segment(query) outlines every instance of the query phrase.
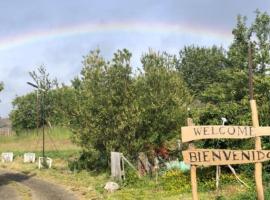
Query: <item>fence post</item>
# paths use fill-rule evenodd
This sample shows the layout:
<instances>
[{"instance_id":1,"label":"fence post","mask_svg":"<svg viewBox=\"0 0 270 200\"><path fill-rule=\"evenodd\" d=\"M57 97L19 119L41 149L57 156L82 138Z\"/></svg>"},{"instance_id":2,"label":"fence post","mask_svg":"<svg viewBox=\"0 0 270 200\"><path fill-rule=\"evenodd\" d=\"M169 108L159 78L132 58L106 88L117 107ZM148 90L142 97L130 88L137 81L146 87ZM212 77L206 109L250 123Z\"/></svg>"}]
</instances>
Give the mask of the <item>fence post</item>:
<instances>
[{"instance_id":1,"label":"fence post","mask_svg":"<svg viewBox=\"0 0 270 200\"><path fill-rule=\"evenodd\" d=\"M122 180L122 179L124 175L124 173L122 167L123 167L122 164L123 160L122 162L122 154L118 152L111 152L111 176L116 179L118 180Z\"/></svg>"}]
</instances>

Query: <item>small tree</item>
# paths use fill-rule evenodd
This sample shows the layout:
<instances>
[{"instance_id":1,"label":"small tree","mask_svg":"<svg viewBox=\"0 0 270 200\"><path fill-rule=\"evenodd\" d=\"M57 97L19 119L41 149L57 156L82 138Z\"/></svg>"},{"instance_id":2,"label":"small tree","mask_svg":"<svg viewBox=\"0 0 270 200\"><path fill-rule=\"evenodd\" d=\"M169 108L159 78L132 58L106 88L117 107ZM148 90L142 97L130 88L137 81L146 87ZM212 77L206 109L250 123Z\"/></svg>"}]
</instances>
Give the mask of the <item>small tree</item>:
<instances>
[{"instance_id":1,"label":"small tree","mask_svg":"<svg viewBox=\"0 0 270 200\"><path fill-rule=\"evenodd\" d=\"M52 89L56 87L57 83L56 79L52 81L49 77L49 74L44 66L40 66L37 70L29 73L34 82L35 83L29 83L36 87L36 92L29 93L23 96L17 97L13 100L13 109L10 115L12 121L12 125L14 129L18 131L22 129L32 129L36 127L40 127L43 124L47 124L50 119L51 119L54 109L55 102L53 98L53 93Z\"/></svg>"}]
</instances>

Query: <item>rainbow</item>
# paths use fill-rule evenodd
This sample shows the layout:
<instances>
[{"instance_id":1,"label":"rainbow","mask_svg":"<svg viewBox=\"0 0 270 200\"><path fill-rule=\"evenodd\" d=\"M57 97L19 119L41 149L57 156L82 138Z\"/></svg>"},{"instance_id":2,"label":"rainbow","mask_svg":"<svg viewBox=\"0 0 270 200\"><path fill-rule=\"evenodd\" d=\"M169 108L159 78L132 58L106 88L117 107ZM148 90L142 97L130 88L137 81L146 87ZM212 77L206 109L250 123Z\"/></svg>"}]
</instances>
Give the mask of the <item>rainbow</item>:
<instances>
[{"instance_id":1,"label":"rainbow","mask_svg":"<svg viewBox=\"0 0 270 200\"><path fill-rule=\"evenodd\" d=\"M60 39L66 37L70 37L83 35L90 34L99 34L111 32L137 33L145 33L172 34L176 34L180 37L184 34L191 36L202 36L206 37L210 39L215 39L227 42L231 41L232 37L231 33L223 31L213 30L196 26L182 24L158 23L131 22L110 22L108 23L89 23L70 25L52 29L48 30L40 30L23 33L16 35L5 37L0 38L0 50L3 51L11 49L18 47L48 40Z\"/></svg>"}]
</instances>

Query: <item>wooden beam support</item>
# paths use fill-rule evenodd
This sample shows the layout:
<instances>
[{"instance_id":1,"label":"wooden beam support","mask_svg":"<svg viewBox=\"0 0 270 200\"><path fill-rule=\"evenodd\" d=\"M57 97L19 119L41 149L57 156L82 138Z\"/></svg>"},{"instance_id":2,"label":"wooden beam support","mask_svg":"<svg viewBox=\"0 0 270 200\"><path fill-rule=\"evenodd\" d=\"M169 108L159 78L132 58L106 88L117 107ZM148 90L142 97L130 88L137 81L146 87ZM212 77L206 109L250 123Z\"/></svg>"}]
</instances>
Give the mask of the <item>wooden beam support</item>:
<instances>
[{"instance_id":1,"label":"wooden beam support","mask_svg":"<svg viewBox=\"0 0 270 200\"><path fill-rule=\"evenodd\" d=\"M256 163L255 164L255 180L256 184L257 196L258 200L264 200L264 193L262 179L262 163L260 162ZM256 101L252 99L251 98L250 103L252 114L252 119L253 127L255 128L259 127L259 122L257 109L256 102ZM261 138L259 137L255 137L255 149L257 150L261 150Z\"/></svg>"},{"instance_id":2,"label":"wooden beam support","mask_svg":"<svg viewBox=\"0 0 270 200\"><path fill-rule=\"evenodd\" d=\"M192 192L192 196L193 200L199 200L198 196L197 185L197 180L196 167L195 165L191 165L190 174L191 172L191 178ZM187 125L190 126L194 126L194 124L192 118L188 118L187 121ZM192 144L189 144L189 148L187 149L192 150L196 149L194 148L196 147Z\"/></svg>"}]
</instances>

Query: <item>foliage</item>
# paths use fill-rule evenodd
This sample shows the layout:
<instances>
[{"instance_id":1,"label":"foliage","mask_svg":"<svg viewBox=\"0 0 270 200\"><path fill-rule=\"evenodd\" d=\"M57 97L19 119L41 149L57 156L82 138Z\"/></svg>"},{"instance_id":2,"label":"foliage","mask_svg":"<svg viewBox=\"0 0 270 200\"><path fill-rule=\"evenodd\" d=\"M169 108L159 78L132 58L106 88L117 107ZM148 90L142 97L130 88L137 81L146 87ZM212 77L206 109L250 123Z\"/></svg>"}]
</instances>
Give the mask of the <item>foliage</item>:
<instances>
[{"instance_id":1,"label":"foliage","mask_svg":"<svg viewBox=\"0 0 270 200\"><path fill-rule=\"evenodd\" d=\"M27 129L33 129L37 127L37 120L38 122L40 116L37 113L36 93L31 93L24 96L17 97L13 100L12 104L14 109L12 111L10 115L10 118L12 122L13 129L17 132L20 130Z\"/></svg>"},{"instance_id":2,"label":"foliage","mask_svg":"<svg viewBox=\"0 0 270 200\"><path fill-rule=\"evenodd\" d=\"M23 96L19 96L14 99L12 103L14 108L10 114L10 118L12 122L13 129L18 133L25 129L31 129L40 128L42 125L42 117L43 119L42 111L43 113L42 102L43 94L41 94L37 91L35 92L29 93ZM46 125L54 126L61 125L68 125L69 121L68 115L71 114L72 108L74 104L75 99L74 98L74 92L72 88L65 86L57 89L48 91L46 95L46 104L44 101L46 112L45 116L46 118ZM65 99L69 99L68 101Z\"/></svg>"},{"instance_id":3,"label":"foliage","mask_svg":"<svg viewBox=\"0 0 270 200\"><path fill-rule=\"evenodd\" d=\"M4 85L1 81L0 83L0 90L1 92L4 88Z\"/></svg>"},{"instance_id":4,"label":"foliage","mask_svg":"<svg viewBox=\"0 0 270 200\"><path fill-rule=\"evenodd\" d=\"M253 34L255 38L252 40L254 40L255 50L254 60L257 65L256 69L260 74L264 74L269 71L270 57L270 16L265 12L262 13L258 10L256 10L256 16L255 20L251 26L250 29L251 34Z\"/></svg>"},{"instance_id":5,"label":"foliage","mask_svg":"<svg viewBox=\"0 0 270 200\"><path fill-rule=\"evenodd\" d=\"M225 49L214 46L210 48L201 47L189 46L180 51L180 59L178 68L182 74L184 79L188 86L193 92L193 94L199 97L201 93L210 85L214 83L219 81L218 73L227 66L225 55Z\"/></svg>"},{"instance_id":6,"label":"foliage","mask_svg":"<svg viewBox=\"0 0 270 200\"><path fill-rule=\"evenodd\" d=\"M237 18L237 24L235 28L232 31L234 38L233 42L229 48L228 55L229 66L235 68L247 71L248 61L248 49L250 34L249 30L246 24L246 22L247 18L240 15L238 15Z\"/></svg>"},{"instance_id":7,"label":"foliage","mask_svg":"<svg viewBox=\"0 0 270 200\"><path fill-rule=\"evenodd\" d=\"M146 183L144 182L148 182L151 181L147 178L149 177L143 177L139 178L138 175L137 171L134 171L134 169L126 168L125 171L125 179L123 183L122 182L122 186L128 186L132 187L136 186L139 187Z\"/></svg>"},{"instance_id":8,"label":"foliage","mask_svg":"<svg viewBox=\"0 0 270 200\"><path fill-rule=\"evenodd\" d=\"M35 71L29 72L30 77L32 78L36 85L30 84L31 85L36 88L40 93L40 91L47 92L57 85L57 81L56 79L52 80L50 79L49 74L46 69L44 65L42 65L37 68L37 71Z\"/></svg>"},{"instance_id":9,"label":"foliage","mask_svg":"<svg viewBox=\"0 0 270 200\"><path fill-rule=\"evenodd\" d=\"M111 62L106 63L104 59L99 55L99 51L94 51L85 58L82 73L81 84L80 88L76 90L77 98L77 105L75 114L71 121L71 124L75 134L75 141L83 147L85 159L90 162L89 167L94 168L99 164L102 166L107 165L107 161L109 156L110 151L119 151L125 153L134 151L135 131L136 125L138 122L138 111L135 100L134 85L133 79L131 75L130 54L127 50L123 51L118 51Z\"/></svg>"},{"instance_id":10,"label":"foliage","mask_svg":"<svg viewBox=\"0 0 270 200\"><path fill-rule=\"evenodd\" d=\"M191 191L190 178L190 176L189 175L182 172L180 170L174 169L175 170L170 170L164 173L161 177L161 186L162 184L165 190L173 191L177 191L181 193L183 193Z\"/></svg>"},{"instance_id":11,"label":"foliage","mask_svg":"<svg viewBox=\"0 0 270 200\"><path fill-rule=\"evenodd\" d=\"M35 84L31 83L29 84L35 87L37 90L37 99L36 103L39 110L36 112L40 114L40 123L39 125L37 121L37 126L46 124L45 125L50 123L48 120L53 110L52 109L51 103L53 103L52 99L48 98L49 97L49 93L56 85L57 87L57 81L56 79L52 80L50 79L49 74L46 70L45 66L41 65L37 70L38 71L29 72L29 74L33 80ZM38 103L39 100L40 101L40 105ZM40 100L38 98L39 95L40 99Z\"/></svg>"},{"instance_id":12,"label":"foliage","mask_svg":"<svg viewBox=\"0 0 270 200\"><path fill-rule=\"evenodd\" d=\"M4 89L4 85L3 82L0 82L0 92ZM1 103L1 99L0 101Z\"/></svg>"},{"instance_id":13,"label":"foliage","mask_svg":"<svg viewBox=\"0 0 270 200\"><path fill-rule=\"evenodd\" d=\"M40 66L36 71L30 72L30 76L33 78L34 84L30 83L35 87L36 91L27 94L22 96L18 96L12 101L13 109L10 115L10 119L12 120L12 125L15 130L18 134L21 130L28 129L40 128L43 124L51 126L62 125L68 125L69 121L68 115L72 114L73 109L72 109L75 102L75 93L73 88L63 85L59 87L56 80L57 79L51 80L44 66Z\"/></svg>"},{"instance_id":14,"label":"foliage","mask_svg":"<svg viewBox=\"0 0 270 200\"><path fill-rule=\"evenodd\" d=\"M160 184L164 189L165 190L174 192L185 193L191 191L190 178L190 173L184 173L178 169L173 169L167 171L163 173L160 179ZM198 181L198 190L202 192L204 191L215 190L216 188L215 173L216 172L211 169L208 168L204 169L198 169L197 173L198 177L197 179ZM225 186L234 184L238 184L238 183L233 174L225 172L221 175L220 179L220 183L221 187L225 187ZM241 177L245 182L250 181L245 178L246 177Z\"/></svg>"},{"instance_id":15,"label":"foliage","mask_svg":"<svg viewBox=\"0 0 270 200\"><path fill-rule=\"evenodd\" d=\"M142 144L138 144L141 148L137 150L146 151L145 147L150 143L154 148L163 146L164 142L176 137L178 134L180 129L185 123L187 108L191 101L191 97L179 72L175 70L176 62L175 57L169 55L165 53L161 54L150 52L150 53L142 57L143 71L138 77L136 81L136 96L140 112L140 121L137 132L138 136L141 140Z\"/></svg>"},{"instance_id":16,"label":"foliage","mask_svg":"<svg viewBox=\"0 0 270 200\"><path fill-rule=\"evenodd\" d=\"M102 166L106 166L111 151L118 151L123 153L127 156L133 158L137 157L137 152L150 150L160 145L169 138L175 137L180 127L184 122L184 111L188 102L189 95L180 76L175 70L168 55L161 55L150 53L142 58L144 72L142 72L137 76L132 74L130 63L131 54L125 49L114 54L114 58L110 62L106 62L100 55L99 51L93 51L85 58L84 65L82 72L82 79L73 81L77 87L76 91L78 106L74 116L71 120L71 125L75 133L74 140L83 147L83 158L90 168L94 168Z\"/></svg>"}]
</instances>

